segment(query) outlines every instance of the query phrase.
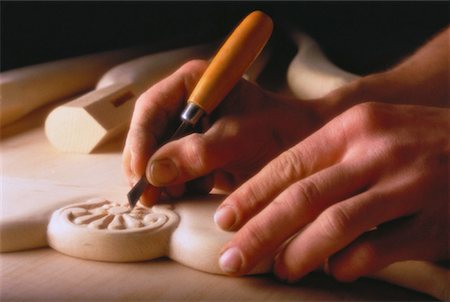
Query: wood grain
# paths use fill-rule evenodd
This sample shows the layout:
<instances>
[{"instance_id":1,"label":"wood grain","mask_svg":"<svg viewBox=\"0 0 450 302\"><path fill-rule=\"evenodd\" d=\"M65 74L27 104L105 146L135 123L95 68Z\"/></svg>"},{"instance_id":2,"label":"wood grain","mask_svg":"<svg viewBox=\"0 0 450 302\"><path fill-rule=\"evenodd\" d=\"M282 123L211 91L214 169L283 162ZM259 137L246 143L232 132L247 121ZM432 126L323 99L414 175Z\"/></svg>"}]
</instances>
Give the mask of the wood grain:
<instances>
[{"instance_id":1,"label":"wood grain","mask_svg":"<svg viewBox=\"0 0 450 302\"><path fill-rule=\"evenodd\" d=\"M62 151L80 153L91 153L99 147L110 141L125 131L129 125L136 100L144 91L160 80L173 72L184 63L193 59L205 59L209 58L216 46L216 42L202 45L193 46L147 55L116 66L104 74L98 82L96 89L54 109L47 117L45 127L47 137L53 146ZM246 72L246 79L255 80L263 69L270 55L270 50L266 50Z\"/></svg>"},{"instance_id":2,"label":"wood grain","mask_svg":"<svg viewBox=\"0 0 450 302\"><path fill-rule=\"evenodd\" d=\"M350 284L342 284L320 273L312 273L297 284L284 284L269 275L249 276L242 278L233 278L205 273L191 269L168 259L162 259L138 263L109 263L83 260L67 256L47 248L14 253L0 254L2 269L0 273L0 300L5 301L17 300L24 301L130 301L431 301L431 297L386 283L367 279L362 279Z\"/></svg>"},{"instance_id":3,"label":"wood grain","mask_svg":"<svg viewBox=\"0 0 450 302\"><path fill-rule=\"evenodd\" d=\"M118 264L82 260L66 256L46 248L0 254L0 300L7 300L226 300L259 300L263 301L298 300L332 300L336 301L361 300L430 300L431 297L384 283L365 279L349 284L341 284L320 273L314 273L294 285L282 284L269 275L232 278L196 271L166 259L140 263ZM0 223L1 239L7 227L18 227L21 233L18 240L25 249L26 240L21 241L20 236L26 237L29 232L41 232L36 226L42 224L43 219L49 219L52 209L100 195L113 200L124 199L128 188L121 172L121 152L123 136L93 154L67 154L54 149L46 140L43 127L44 118L52 106L33 112L29 119L19 121L2 131L0 145L2 199ZM408 286L418 281L422 291L426 291L421 285L432 284L430 293L442 299L447 298L441 290L448 274L447 270L436 271L431 265L408 266L406 270L399 270L392 266L375 277ZM206 205L190 209L202 215L211 211ZM202 228L198 220L184 221L194 228ZM199 252L190 254L194 262L199 260ZM432 281L439 277L439 282L423 283L421 277ZM407 281L404 277L410 277L417 273L419 278ZM197 248L201 248L201 242L206 242L199 236ZM37 220L30 220L30 213L36 216ZM178 261L177 255L174 251L171 256ZM185 233L173 237L185 238ZM200 233L196 231L188 236ZM45 241L45 237L38 240ZM41 213L40 217L34 214Z\"/></svg>"},{"instance_id":4,"label":"wood grain","mask_svg":"<svg viewBox=\"0 0 450 302\"><path fill-rule=\"evenodd\" d=\"M343 70L339 68L328 59L317 43L310 37L304 33L300 32L292 32L291 35L293 40L298 47L297 53L289 65L287 72L287 82L293 94L299 98L305 100L312 100L323 96L329 92L342 86L358 78L359 76Z\"/></svg>"},{"instance_id":5,"label":"wood grain","mask_svg":"<svg viewBox=\"0 0 450 302\"><path fill-rule=\"evenodd\" d=\"M99 79L107 70L120 63L144 53L144 50L132 49L100 53L34 65L4 72L0 74L0 89L1 93L0 104L0 126L4 126L24 116L35 109L48 103L64 99L93 88Z\"/></svg>"},{"instance_id":6,"label":"wood grain","mask_svg":"<svg viewBox=\"0 0 450 302\"><path fill-rule=\"evenodd\" d=\"M213 48L213 44L188 47L147 55L116 66L103 75L97 84L96 89L85 94L70 102L56 108L47 117L45 127L47 137L54 147L66 152L89 153L126 130L130 122L135 102L140 95L151 86L174 71L185 62L192 59L204 59L208 58Z\"/></svg>"}]
</instances>

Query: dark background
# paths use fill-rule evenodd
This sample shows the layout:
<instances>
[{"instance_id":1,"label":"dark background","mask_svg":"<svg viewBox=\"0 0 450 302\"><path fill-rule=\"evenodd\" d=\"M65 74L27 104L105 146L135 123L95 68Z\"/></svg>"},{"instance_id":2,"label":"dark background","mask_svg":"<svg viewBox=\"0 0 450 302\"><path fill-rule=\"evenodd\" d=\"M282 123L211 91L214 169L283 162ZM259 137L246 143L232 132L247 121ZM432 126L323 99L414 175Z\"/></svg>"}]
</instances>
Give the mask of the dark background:
<instances>
[{"instance_id":1,"label":"dark background","mask_svg":"<svg viewBox=\"0 0 450 302\"><path fill-rule=\"evenodd\" d=\"M5 70L42 62L95 52L151 43L162 48L193 44L223 37L250 11L260 9L272 16L277 27L292 26L299 27L314 37L321 45L331 59L341 67L356 73L364 74L386 68L409 54L436 33L448 25L449 3L444 2L279 2L116 2L15 2L1 1L1 69Z\"/></svg>"}]
</instances>

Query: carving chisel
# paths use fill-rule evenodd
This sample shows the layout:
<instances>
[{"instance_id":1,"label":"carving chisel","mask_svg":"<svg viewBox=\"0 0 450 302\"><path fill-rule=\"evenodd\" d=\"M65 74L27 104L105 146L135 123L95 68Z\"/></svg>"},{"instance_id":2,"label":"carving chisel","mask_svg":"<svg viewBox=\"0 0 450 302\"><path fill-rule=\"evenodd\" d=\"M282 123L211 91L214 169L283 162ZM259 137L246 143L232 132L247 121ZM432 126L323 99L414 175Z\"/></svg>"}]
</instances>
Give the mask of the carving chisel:
<instances>
[{"instance_id":1,"label":"carving chisel","mask_svg":"<svg viewBox=\"0 0 450 302\"><path fill-rule=\"evenodd\" d=\"M203 116L212 112L235 85L262 50L272 34L273 24L271 18L260 11L254 11L244 18L221 47L210 63L189 97L186 106L181 114L181 124L169 141L179 138L187 134ZM134 207L146 188L150 185L144 174L127 195L130 207Z\"/></svg>"}]
</instances>

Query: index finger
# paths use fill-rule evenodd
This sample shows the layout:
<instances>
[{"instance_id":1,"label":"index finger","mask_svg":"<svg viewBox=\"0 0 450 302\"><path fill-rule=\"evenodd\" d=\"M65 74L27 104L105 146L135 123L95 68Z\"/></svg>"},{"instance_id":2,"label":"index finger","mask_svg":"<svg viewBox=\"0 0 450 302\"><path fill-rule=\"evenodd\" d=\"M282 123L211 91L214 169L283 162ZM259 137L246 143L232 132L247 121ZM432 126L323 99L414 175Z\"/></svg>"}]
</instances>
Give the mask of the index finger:
<instances>
[{"instance_id":1,"label":"index finger","mask_svg":"<svg viewBox=\"0 0 450 302\"><path fill-rule=\"evenodd\" d=\"M123 169L131 184L135 183L145 172L147 161L155 151L163 138L164 133L168 126L169 122L173 120L184 104L188 94L192 91L207 65L206 61L195 60L185 64L174 73L153 86L138 98L134 110L123 154Z\"/></svg>"},{"instance_id":2,"label":"index finger","mask_svg":"<svg viewBox=\"0 0 450 302\"><path fill-rule=\"evenodd\" d=\"M250 219L256 215L272 201L278 195L290 186L298 181L316 173L339 162L346 151L345 144L345 129L339 117L323 127L299 143L280 154L259 171L258 173L248 180L226 198L219 207L214 217L215 221L222 229L231 230L236 230L243 226Z\"/></svg>"}]
</instances>

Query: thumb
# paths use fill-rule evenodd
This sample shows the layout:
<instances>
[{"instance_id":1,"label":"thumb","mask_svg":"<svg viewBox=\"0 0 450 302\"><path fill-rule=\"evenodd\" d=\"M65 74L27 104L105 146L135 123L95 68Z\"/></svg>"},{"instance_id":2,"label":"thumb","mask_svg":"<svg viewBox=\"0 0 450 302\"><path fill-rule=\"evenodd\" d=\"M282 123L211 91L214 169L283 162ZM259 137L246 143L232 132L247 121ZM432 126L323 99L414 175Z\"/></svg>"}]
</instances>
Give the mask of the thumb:
<instances>
[{"instance_id":1,"label":"thumb","mask_svg":"<svg viewBox=\"0 0 450 302\"><path fill-rule=\"evenodd\" d=\"M183 183L209 174L213 171L224 166L233 156L229 147L229 143L222 137L216 138L210 137L212 135L195 133L169 143L161 147L150 159L147 165L146 174L148 181L153 185L159 187Z\"/></svg>"}]
</instances>

